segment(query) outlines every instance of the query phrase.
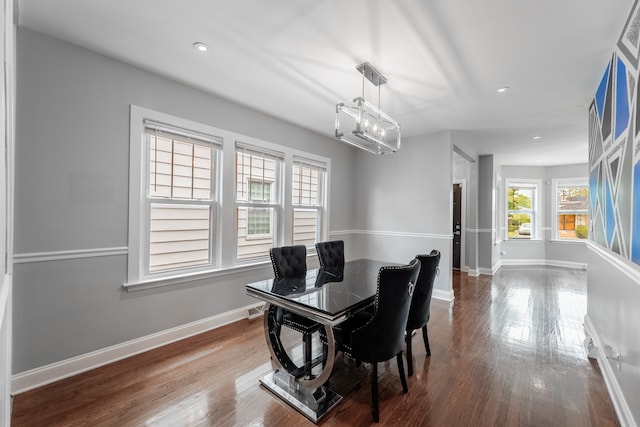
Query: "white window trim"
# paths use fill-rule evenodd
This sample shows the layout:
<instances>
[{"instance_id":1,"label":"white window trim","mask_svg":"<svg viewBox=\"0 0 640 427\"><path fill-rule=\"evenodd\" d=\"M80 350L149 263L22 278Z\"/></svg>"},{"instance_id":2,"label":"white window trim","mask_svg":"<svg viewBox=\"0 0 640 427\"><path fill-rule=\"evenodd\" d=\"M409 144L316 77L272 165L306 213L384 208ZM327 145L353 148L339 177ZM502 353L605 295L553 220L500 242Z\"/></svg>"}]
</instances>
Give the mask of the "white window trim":
<instances>
[{"instance_id":1,"label":"white window trim","mask_svg":"<svg viewBox=\"0 0 640 427\"><path fill-rule=\"evenodd\" d=\"M273 209L273 219L272 223L273 229L271 235L273 239L273 246L282 246L284 240L282 231L283 213L285 211L283 200L283 182L286 178L285 170L286 166L285 161L285 154L279 145L243 138L235 141L233 148L234 164L232 171L234 184L233 185L234 197L233 195L234 210L244 207L249 208L260 208ZM275 157L276 163L275 179L272 183L271 194L275 200L269 203L246 201L238 201L237 198L235 156L239 149L244 148L257 154L261 153ZM248 264L262 261L269 260L269 253L262 256L242 259L238 258L238 249L239 237L238 232L237 215L233 223L234 235L233 265L239 265ZM258 236L247 240L257 240ZM247 188L250 194L250 187Z\"/></svg>"},{"instance_id":2,"label":"white window trim","mask_svg":"<svg viewBox=\"0 0 640 427\"><path fill-rule=\"evenodd\" d=\"M327 239L328 233L328 208L327 210L328 198L329 175L330 163L317 157L309 157L308 153L293 154L290 171L291 171L290 180L291 189L290 202L292 204L291 233L291 240L293 240L293 214L295 210L314 210L318 212L318 217L320 221L316 235L316 240L319 242ZM320 201L320 205L308 205L294 204L292 199L293 197L293 168L295 164L304 164L312 166L316 166L323 170L323 179L319 181ZM315 246L307 248L309 252L315 252Z\"/></svg>"},{"instance_id":3,"label":"white window trim","mask_svg":"<svg viewBox=\"0 0 640 427\"><path fill-rule=\"evenodd\" d=\"M146 271L148 266L145 257L146 251L145 247L149 245L148 238L148 225L146 221L146 213L149 201L146 196L148 171L145 164L147 148L145 141L145 121L164 123L171 127L182 128L195 134L212 135L217 140L222 138L220 130L206 125L133 105L130 106L130 153L129 188L128 271L127 283L144 282L155 279L162 279L179 275L179 270L173 270L151 273ZM185 274L192 274L202 271L209 271L216 268L219 264L219 249L214 242L210 242L210 253L211 264L203 266L185 269ZM211 215L212 226L211 230L214 236L220 235L220 204L216 202ZM212 177L212 183L215 187L219 187L221 181L219 158L215 155L213 167L216 175ZM213 197L219 199L219 193L214 189ZM219 150L223 143L217 143Z\"/></svg>"},{"instance_id":4,"label":"white window trim","mask_svg":"<svg viewBox=\"0 0 640 427\"><path fill-rule=\"evenodd\" d=\"M504 239L511 242L516 241L520 242L533 241L541 241L545 239L542 236L542 225L544 221L544 212L542 202L544 196L543 193L542 180L538 179L530 179L509 178L505 179L503 198L504 202L504 216L505 232ZM532 209L534 217L534 227L532 237L529 239L521 239L509 238L508 233L508 214L509 216L508 192L511 186L519 186L535 186L536 190L536 195Z\"/></svg>"},{"instance_id":5,"label":"white window trim","mask_svg":"<svg viewBox=\"0 0 640 427\"><path fill-rule=\"evenodd\" d=\"M556 178L552 179L552 193L551 197L552 201L551 211L552 219L552 241L557 242L568 242L579 243L584 242L589 239L560 239L558 227L558 209L557 192L559 184L566 185L585 186L589 188L589 177L572 177L570 178ZM587 213L588 215L588 208Z\"/></svg>"},{"instance_id":6,"label":"white window trim","mask_svg":"<svg viewBox=\"0 0 640 427\"><path fill-rule=\"evenodd\" d=\"M284 173L283 184L284 190L281 194L283 209L278 213L282 219L278 227L277 245L283 245L292 242L292 223L293 219L292 190L293 158L303 158L326 165L326 175L323 212L319 235L321 240L327 240L330 223L328 190L331 186L331 162L329 158L254 138L142 107L130 105L130 139L128 259L128 277L123 286L128 292L164 286L173 286L199 280L224 276L267 267L271 265L268 258L240 263L235 260L236 250L235 204L230 202L235 201L235 142L241 142L268 150L284 153ZM145 205L146 179L141 168L145 156L144 131L144 120L168 124L206 135L214 135L222 140L217 166L219 185L219 192L215 227L212 231L216 237L212 243L215 256L214 267L188 269L183 272L172 271L163 276L144 275L144 245L146 227L144 213ZM314 255L308 252L308 256Z\"/></svg>"}]
</instances>

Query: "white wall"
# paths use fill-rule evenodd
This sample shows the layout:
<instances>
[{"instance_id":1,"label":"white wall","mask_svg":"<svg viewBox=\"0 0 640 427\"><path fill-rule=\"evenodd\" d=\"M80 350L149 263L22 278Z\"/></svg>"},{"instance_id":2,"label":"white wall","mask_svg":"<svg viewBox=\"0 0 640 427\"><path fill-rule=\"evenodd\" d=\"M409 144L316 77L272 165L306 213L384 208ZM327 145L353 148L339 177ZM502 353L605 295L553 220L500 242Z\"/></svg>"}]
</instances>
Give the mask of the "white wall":
<instances>
[{"instance_id":1,"label":"white wall","mask_svg":"<svg viewBox=\"0 0 640 427\"><path fill-rule=\"evenodd\" d=\"M330 198L330 236L345 236L349 251L350 231L354 229L353 194L355 150L334 140L148 72L21 27L17 35L17 99L15 241L16 260L14 282L14 373L21 373L204 319L258 302L245 295L244 284L273 274L269 263L256 270L180 285L128 293L121 287L127 276L127 247L129 142L129 105L133 104L267 141L332 158Z\"/></svg>"}]
</instances>

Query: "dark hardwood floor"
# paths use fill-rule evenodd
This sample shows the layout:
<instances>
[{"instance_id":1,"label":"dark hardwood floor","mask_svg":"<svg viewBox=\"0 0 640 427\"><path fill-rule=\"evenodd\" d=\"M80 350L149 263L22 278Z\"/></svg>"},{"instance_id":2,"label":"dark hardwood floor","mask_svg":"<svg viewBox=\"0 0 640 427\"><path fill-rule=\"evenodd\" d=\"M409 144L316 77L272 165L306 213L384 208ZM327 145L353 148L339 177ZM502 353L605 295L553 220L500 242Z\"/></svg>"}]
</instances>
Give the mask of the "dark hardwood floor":
<instances>
[{"instance_id":1,"label":"dark hardwood floor","mask_svg":"<svg viewBox=\"0 0 640 427\"><path fill-rule=\"evenodd\" d=\"M421 334L413 336L414 375L408 379L409 394L402 394L395 360L379 365L380 424L410 426L617 426L617 420L597 363L587 358L583 346L583 319L586 312L586 272L549 267L531 268L503 267L496 276L469 277L463 273L454 272L455 303L433 300L429 332L432 356L426 359ZM259 378L271 370L261 319L235 323L17 396L13 400L12 426L300 426L313 424L257 384ZM365 377L320 424L327 426L371 425L369 379Z\"/></svg>"}]
</instances>

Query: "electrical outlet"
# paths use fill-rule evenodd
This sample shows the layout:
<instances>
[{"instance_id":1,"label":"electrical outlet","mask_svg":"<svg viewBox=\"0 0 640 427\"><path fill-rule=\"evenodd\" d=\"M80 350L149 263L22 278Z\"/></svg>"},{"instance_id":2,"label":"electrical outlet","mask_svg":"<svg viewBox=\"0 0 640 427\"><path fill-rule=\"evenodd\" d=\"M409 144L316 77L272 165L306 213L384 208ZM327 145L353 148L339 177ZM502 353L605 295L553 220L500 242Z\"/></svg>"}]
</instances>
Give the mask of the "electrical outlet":
<instances>
[{"instance_id":1,"label":"electrical outlet","mask_svg":"<svg viewBox=\"0 0 640 427\"><path fill-rule=\"evenodd\" d=\"M605 345L605 349L604 347L606 357L608 360L614 362L616 367L618 368L618 370L622 371L622 366L621 355L619 351L615 350L612 346L608 345Z\"/></svg>"}]
</instances>

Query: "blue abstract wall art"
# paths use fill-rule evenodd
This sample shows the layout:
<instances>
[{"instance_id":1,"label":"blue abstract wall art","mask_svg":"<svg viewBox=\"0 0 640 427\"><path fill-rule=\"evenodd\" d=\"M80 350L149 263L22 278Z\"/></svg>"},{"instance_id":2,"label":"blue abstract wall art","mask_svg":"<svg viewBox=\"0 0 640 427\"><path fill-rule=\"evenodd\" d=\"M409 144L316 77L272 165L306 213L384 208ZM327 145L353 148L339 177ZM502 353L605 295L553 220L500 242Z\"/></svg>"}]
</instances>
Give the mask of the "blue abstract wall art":
<instances>
[{"instance_id":1,"label":"blue abstract wall art","mask_svg":"<svg viewBox=\"0 0 640 427\"><path fill-rule=\"evenodd\" d=\"M638 85L640 74L639 64L640 52L640 34L638 30L640 22L639 2L636 0L610 60L606 65L589 110L589 134L590 240L625 258L640 265L640 113L640 97Z\"/></svg>"}]
</instances>

